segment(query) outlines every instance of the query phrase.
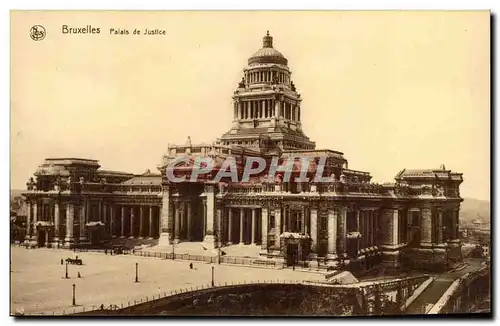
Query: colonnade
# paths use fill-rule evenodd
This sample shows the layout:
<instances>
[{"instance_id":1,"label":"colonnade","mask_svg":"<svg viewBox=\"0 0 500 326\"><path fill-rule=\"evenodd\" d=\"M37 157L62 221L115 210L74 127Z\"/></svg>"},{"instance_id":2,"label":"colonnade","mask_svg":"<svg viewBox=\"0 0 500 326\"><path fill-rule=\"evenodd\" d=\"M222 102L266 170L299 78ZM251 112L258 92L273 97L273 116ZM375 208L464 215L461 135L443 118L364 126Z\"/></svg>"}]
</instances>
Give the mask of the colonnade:
<instances>
[{"instance_id":1,"label":"colonnade","mask_svg":"<svg viewBox=\"0 0 500 326\"><path fill-rule=\"evenodd\" d=\"M262 211L264 210L259 207L227 207L225 210L226 214L223 215L221 226L221 236L223 243L232 244L259 244L263 242L265 237L267 237L267 233L263 232L263 223L266 222L263 218Z\"/></svg>"},{"instance_id":2,"label":"colonnade","mask_svg":"<svg viewBox=\"0 0 500 326\"><path fill-rule=\"evenodd\" d=\"M300 121L300 107L289 102L285 101L277 101L273 99L255 99L253 100L239 100L235 106L234 119L242 120L249 119L266 119L274 117L276 118L281 117L293 121Z\"/></svg>"},{"instance_id":3,"label":"colonnade","mask_svg":"<svg viewBox=\"0 0 500 326\"><path fill-rule=\"evenodd\" d=\"M278 83L288 85L290 82L290 77L287 73L278 71L268 70L253 70L245 72L245 79L249 84L264 83L269 83L273 82L277 78Z\"/></svg>"},{"instance_id":4,"label":"colonnade","mask_svg":"<svg viewBox=\"0 0 500 326\"><path fill-rule=\"evenodd\" d=\"M35 244L39 242L39 227L43 232L45 246L50 243L55 244L61 243L70 244L77 242L89 242L89 233L99 229L99 235L104 238L117 237L158 237L160 232L159 224L160 220L159 205L124 205L112 203L101 200L84 200L80 203L74 202L60 202L56 200L43 199L36 201L27 201L27 222L26 241Z\"/></svg>"}]
</instances>

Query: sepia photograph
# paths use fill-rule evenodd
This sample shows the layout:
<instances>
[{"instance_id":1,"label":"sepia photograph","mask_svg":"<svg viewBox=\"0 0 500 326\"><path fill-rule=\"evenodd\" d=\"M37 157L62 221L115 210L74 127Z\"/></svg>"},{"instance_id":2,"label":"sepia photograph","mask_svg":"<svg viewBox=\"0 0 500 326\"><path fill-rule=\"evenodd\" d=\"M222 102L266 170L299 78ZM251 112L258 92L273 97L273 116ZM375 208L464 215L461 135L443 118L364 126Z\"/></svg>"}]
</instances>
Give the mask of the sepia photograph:
<instances>
[{"instance_id":1,"label":"sepia photograph","mask_svg":"<svg viewBox=\"0 0 500 326\"><path fill-rule=\"evenodd\" d=\"M18 319L28 316L114 317L133 316L271 317L460 316L491 318L490 162L491 158L491 11L466 11L84 11L11 10L10 23L10 315Z\"/></svg>"}]
</instances>

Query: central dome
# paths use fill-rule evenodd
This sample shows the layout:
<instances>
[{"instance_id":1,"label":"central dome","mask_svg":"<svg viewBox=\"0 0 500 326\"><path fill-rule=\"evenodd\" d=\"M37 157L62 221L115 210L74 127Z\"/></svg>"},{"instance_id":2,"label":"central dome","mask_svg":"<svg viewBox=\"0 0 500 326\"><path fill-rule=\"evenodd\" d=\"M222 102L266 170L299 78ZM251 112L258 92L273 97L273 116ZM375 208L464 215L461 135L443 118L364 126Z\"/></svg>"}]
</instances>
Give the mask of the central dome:
<instances>
[{"instance_id":1,"label":"central dome","mask_svg":"<svg viewBox=\"0 0 500 326\"><path fill-rule=\"evenodd\" d=\"M248 60L248 65L273 63L278 64L287 65L287 60L282 53L273 48L273 38L269 35L269 31L267 31L267 35L263 39L263 47L253 54Z\"/></svg>"}]
</instances>

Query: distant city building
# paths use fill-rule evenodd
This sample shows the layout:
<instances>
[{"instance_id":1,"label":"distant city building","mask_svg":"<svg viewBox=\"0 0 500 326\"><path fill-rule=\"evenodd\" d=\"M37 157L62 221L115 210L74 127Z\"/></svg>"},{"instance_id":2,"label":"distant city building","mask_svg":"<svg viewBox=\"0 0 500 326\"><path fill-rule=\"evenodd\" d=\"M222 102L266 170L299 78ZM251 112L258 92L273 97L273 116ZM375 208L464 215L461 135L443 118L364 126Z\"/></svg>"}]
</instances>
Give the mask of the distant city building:
<instances>
[{"instance_id":1,"label":"distant city building","mask_svg":"<svg viewBox=\"0 0 500 326\"><path fill-rule=\"evenodd\" d=\"M233 94L232 121L231 129L211 144L194 144L190 139L183 145L170 145L159 167L160 175L148 171L141 175L101 170L97 160L66 158L46 159L27 184L28 230L25 242L35 246L58 245L70 247L80 244L98 244L116 241L120 238L157 239L159 247L185 241L201 241L206 248L215 248L224 245L241 245L260 246L262 257L282 259L289 264L306 261L320 261L332 266L342 265L346 268L368 268L380 263L393 267L404 266L421 269L441 269L450 267L462 259L459 236L460 186L463 174L450 171L444 165L437 169L403 170L396 174L395 183L373 184L369 173L348 168L348 161L340 151L317 149L315 143L306 136L302 128L303 108L286 57L274 48L273 39L268 33L263 39L263 47L250 57L242 79ZM298 167L292 169L292 179L283 181L282 171L274 178L268 178L267 170L252 176L248 182L232 182L228 177L214 183L214 173L209 173L193 182L172 183L167 176L167 165L182 156L188 156L191 160L175 165L175 175L190 175L197 157L210 157L218 170L227 157L234 157L240 171L250 157L262 157L268 162L278 156L281 167L300 156L313 160L307 171L308 180L313 180L321 157L327 158L323 174L329 181L320 183L295 181L301 172Z\"/></svg>"}]
</instances>

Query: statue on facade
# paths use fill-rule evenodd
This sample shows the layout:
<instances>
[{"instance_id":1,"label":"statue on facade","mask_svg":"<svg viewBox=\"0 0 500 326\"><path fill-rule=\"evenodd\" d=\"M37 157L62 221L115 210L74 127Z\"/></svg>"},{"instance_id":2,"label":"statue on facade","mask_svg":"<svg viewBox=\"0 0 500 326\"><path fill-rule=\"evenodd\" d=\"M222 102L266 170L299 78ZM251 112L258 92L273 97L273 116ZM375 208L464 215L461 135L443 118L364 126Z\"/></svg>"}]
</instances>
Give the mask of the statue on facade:
<instances>
[{"instance_id":1,"label":"statue on facade","mask_svg":"<svg viewBox=\"0 0 500 326\"><path fill-rule=\"evenodd\" d=\"M27 186L27 190L35 190L34 187L35 187L35 183L33 179L33 177L31 177L26 184Z\"/></svg>"},{"instance_id":2,"label":"statue on facade","mask_svg":"<svg viewBox=\"0 0 500 326\"><path fill-rule=\"evenodd\" d=\"M223 182L219 182L218 185L219 193L222 194L224 193L225 185Z\"/></svg>"},{"instance_id":3,"label":"statue on facade","mask_svg":"<svg viewBox=\"0 0 500 326\"><path fill-rule=\"evenodd\" d=\"M347 181L347 180L346 176L342 173L340 177L340 182L342 183L346 183Z\"/></svg>"},{"instance_id":4,"label":"statue on facade","mask_svg":"<svg viewBox=\"0 0 500 326\"><path fill-rule=\"evenodd\" d=\"M59 191L61 190L60 186L61 180L60 176L58 176L54 183L54 189L55 191Z\"/></svg>"},{"instance_id":5,"label":"statue on facade","mask_svg":"<svg viewBox=\"0 0 500 326\"><path fill-rule=\"evenodd\" d=\"M424 195L432 195L432 188L430 186L426 185L422 185L421 188L421 194Z\"/></svg>"},{"instance_id":6,"label":"statue on facade","mask_svg":"<svg viewBox=\"0 0 500 326\"><path fill-rule=\"evenodd\" d=\"M243 76L242 78L238 85L238 88L245 88L246 86L245 78Z\"/></svg>"},{"instance_id":7,"label":"statue on facade","mask_svg":"<svg viewBox=\"0 0 500 326\"><path fill-rule=\"evenodd\" d=\"M439 185L435 185L435 196L440 197L444 196L444 190L443 186L438 184Z\"/></svg>"},{"instance_id":8,"label":"statue on facade","mask_svg":"<svg viewBox=\"0 0 500 326\"><path fill-rule=\"evenodd\" d=\"M295 92L296 90L296 88L293 82L291 82L291 90Z\"/></svg>"}]
</instances>

